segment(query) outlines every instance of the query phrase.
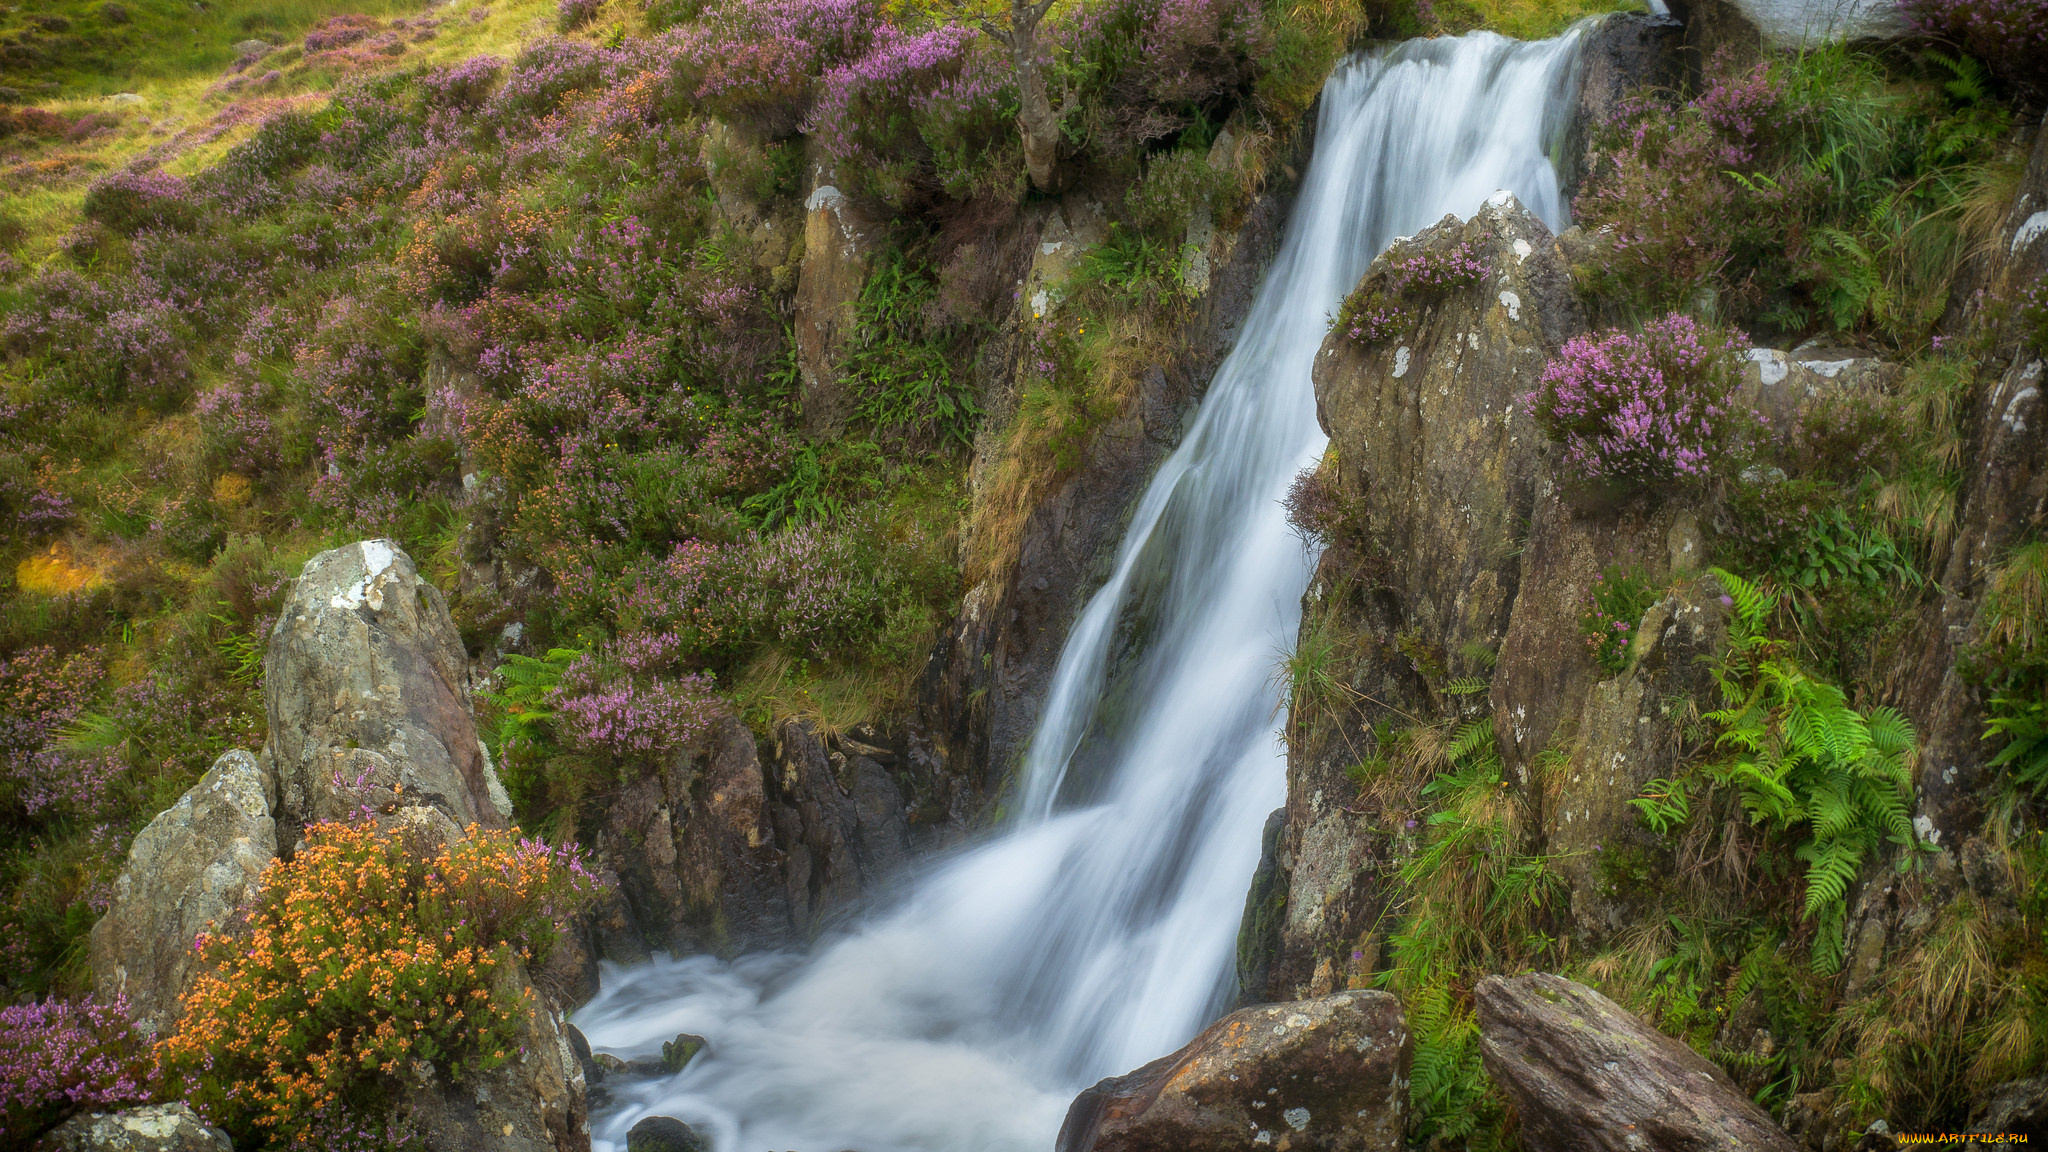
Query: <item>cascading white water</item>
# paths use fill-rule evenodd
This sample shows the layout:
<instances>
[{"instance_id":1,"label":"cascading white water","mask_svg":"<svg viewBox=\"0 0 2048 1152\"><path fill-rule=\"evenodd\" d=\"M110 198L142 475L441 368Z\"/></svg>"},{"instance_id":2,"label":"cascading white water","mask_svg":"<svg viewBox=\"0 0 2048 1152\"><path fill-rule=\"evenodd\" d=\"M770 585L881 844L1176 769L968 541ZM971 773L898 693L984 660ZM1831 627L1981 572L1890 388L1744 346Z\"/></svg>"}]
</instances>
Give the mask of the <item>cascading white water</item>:
<instances>
[{"instance_id":1,"label":"cascading white water","mask_svg":"<svg viewBox=\"0 0 2048 1152\"><path fill-rule=\"evenodd\" d=\"M1166 1053L1183 1043L1228 1002L1235 937L1265 815L1285 798L1274 667L1293 642L1311 559L1290 532L1280 503L1293 476L1323 451L1309 369L1337 304L1391 237L1476 208L1504 187L1556 228L1565 215L1549 153L1567 123L1576 38L1524 44L1481 34L1404 45L1344 63L1325 86L1312 160L1282 248L1184 443L1165 462L1141 501L1109 582L1089 602L1065 646L1026 763L1016 817L995 839L939 864L870 922L806 955L762 955L727 963L701 956L607 973L602 992L575 1020L598 1049L646 1055L680 1031L706 1035L710 1049L679 1076L620 1088L593 1131L602 1152L645 1113L674 1114L712 1137L718 1151L1049 1152L1067 1104L1081 1087Z\"/></svg>"}]
</instances>

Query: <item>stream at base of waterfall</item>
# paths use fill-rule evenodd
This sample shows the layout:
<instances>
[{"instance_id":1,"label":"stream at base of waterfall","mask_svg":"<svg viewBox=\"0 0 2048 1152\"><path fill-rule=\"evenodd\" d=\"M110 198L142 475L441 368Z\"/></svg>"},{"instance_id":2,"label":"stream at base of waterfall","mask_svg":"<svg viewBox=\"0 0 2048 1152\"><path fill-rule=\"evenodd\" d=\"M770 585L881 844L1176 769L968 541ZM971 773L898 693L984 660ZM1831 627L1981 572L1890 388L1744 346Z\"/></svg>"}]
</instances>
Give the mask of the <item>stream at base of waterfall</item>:
<instances>
[{"instance_id":1,"label":"stream at base of waterfall","mask_svg":"<svg viewBox=\"0 0 2048 1152\"><path fill-rule=\"evenodd\" d=\"M1285 236L1232 353L1216 374L1189 434L1144 492L1110 578L1088 603L1067 639L1005 823L980 844L925 866L862 922L805 953L688 958L605 972L601 994L573 1017L599 1051L649 1055L680 1031L706 1036L708 1050L675 1077L618 1083L592 1126L598 1152L623 1148L627 1129L647 1113L677 1116L711 1139L718 1152L1049 1152L1069 1102L1081 1088L1175 1050L1229 1004L1237 930L1266 815L1285 800L1275 667L1292 647L1313 558L1289 529L1281 502L1293 477L1324 452L1311 381L1312 361L1340 302L1382 247L1451 213L1467 217L1503 188L1557 229L1566 216L1550 154L1569 126L1578 53L1574 36L1529 45L1482 33L1405 44L1343 62L1324 87L1313 155Z\"/></svg>"}]
</instances>

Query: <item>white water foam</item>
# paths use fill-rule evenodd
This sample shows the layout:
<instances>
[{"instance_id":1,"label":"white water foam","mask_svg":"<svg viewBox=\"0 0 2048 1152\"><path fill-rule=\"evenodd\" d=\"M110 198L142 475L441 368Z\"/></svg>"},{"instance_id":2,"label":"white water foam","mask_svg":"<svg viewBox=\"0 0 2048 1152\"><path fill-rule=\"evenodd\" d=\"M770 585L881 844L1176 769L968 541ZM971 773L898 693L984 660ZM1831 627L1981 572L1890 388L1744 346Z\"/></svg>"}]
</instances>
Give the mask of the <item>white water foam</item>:
<instances>
[{"instance_id":1,"label":"white water foam","mask_svg":"<svg viewBox=\"0 0 2048 1152\"><path fill-rule=\"evenodd\" d=\"M1556 228L1566 215L1549 155L1568 123L1577 53L1574 36L1532 45L1478 35L1416 42L1345 62L1325 85L1312 161L1280 252L1185 441L1161 467L1137 509L1109 582L1090 600L1069 636L1026 761L1014 819L988 842L939 863L866 923L802 956L698 957L606 972L602 993L574 1018L598 1049L639 1056L683 1030L707 1036L709 1049L678 1076L622 1086L592 1128L599 1152L622 1147L630 1125L650 1112L677 1116L712 1138L718 1152L1048 1152L1071 1097L1098 1078L1127 1071L1182 1044L1228 1004L1236 933L1266 814L1285 799L1274 666L1292 644L1312 560L1290 532L1280 503L1293 476L1323 452L1309 369L1333 312L1378 250L1450 213L1469 215L1504 188Z\"/></svg>"}]
</instances>

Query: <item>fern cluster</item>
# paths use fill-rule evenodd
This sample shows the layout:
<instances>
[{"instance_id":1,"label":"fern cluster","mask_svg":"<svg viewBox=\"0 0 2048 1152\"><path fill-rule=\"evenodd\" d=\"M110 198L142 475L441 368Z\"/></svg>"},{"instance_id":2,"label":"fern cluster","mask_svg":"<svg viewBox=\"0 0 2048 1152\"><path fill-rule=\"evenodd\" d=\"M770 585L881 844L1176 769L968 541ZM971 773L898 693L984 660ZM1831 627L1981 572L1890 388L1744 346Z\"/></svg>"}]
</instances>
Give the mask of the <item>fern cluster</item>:
<instances>
[{"instance_id":1,"label":"fern cluster","mask_svg":"<svg viewBox=\"0 0 2048 1152\"><path fill-rule=\"evenodd\" d=\"M1911 824L1912 774L1916 737L1911 724L1896 710L1881 706L1864 713L1851 706L1841 688L1814 678L1780 655L1763 628L1776 606L1776 595L1718 568L1714 572L1734 603L1729 653L1715 672L1724 706L1705 717L1721 729L1714 747L1728 754L1705 766L1709 782L1735 790L1753 822L1775 833L1801 836L1793 855L1807 865L1804 915L1817 925L1811 960L1818 971L1833 971L1841 965L1847 890L1866 861L1887 842L1907 850L1900 858L1900 869L1908 868L1918 847Z\"/></svg>"},{"instance_id":2,"label":"fern cluster","mask_svg":"<svg viewBox=\"0 0 2048 1152\"><path fill-rule=\"evenodd\" d=\"M1976 678L1987 688L1985 739L2003 742L1989 766L2008 769L2013 785L2036 795L2048 790L2048 541L2037 541L2018 548L1992 579L1985 640L1972 655Z\"/></svg>"},{"instance_id":3,"label":"fern cluster","mask_svg":"<svg viewBox=\"0 0 2048 1152\"><path fill-rule=\"evenodd\" d=\"M1437 771L1422 792L1437 808L1427 818L1424 844L1400 869L1401 889L1410 895L1398 928L1390 937L1394 963L1377 981L1403 994L1415 1050L1410 1092L1415 1136L1449 1141L1471 1136L1498 1118L1499 1109L1481 1062L1477 1028L1470 1004L1471 981L1480 973L1523 970L1549 955L1552 941L1544 930L1550 908L1562 889L1548 858L1520 852L1512 799L1505 783L1491 718L1480 718L1440 732L1443 742L1429 757Z\"/></svg>"}]
</instances>

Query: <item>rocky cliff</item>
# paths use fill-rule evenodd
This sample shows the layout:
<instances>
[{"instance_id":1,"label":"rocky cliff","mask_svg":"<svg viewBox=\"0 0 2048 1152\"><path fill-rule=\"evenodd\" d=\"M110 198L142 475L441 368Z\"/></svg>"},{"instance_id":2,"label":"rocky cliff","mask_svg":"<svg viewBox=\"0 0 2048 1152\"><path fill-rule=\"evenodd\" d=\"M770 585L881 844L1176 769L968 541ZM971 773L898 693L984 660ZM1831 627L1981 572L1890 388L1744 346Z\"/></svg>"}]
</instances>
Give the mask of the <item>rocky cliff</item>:
<instances>
[{"instance_id":1,"label":"rocky cliff","mask_svg":"<svg viewBox=\"0 0 2048 1152\"><path fill-rule=\"evenodd\" d=\"M1725 705L1735 601L1709 569L1747 558L1736 491L1804 482L1799 467L1763 463L1730 484L1631 490L1576 480L1531 410L1537 377L1568 340L1592 330L1574 270L1604 238L1573 231L1560 238L1503 196L1466 221L1451 219L1390 249L1360 283L1361 294L1388 289L1402 263L1456 250L1482 267L1472 283L1416 304L1406 329L1369 343L1333 331L1316 362L1318 408L1332 448L1312 484L1326 547L1304 605L1289 724L1289 789L1246 909L1239 976L1248 1000L1285 1000L1413 979L1415 915L1438 915L1458 900L1515 902L1529 941L1473 945L1496 963L1572 971L1648 996L1636 973L1681 960L1702 892L1721 916L1780 915L1779 953L1830 948L1784 885L1759 876L1773 850L1760 815L1715 803L1700 766L1726 760L1706 714ZM1995 625L1992 578L2048 515L2048 434L2037 417L2042 360L2008 310L1987 306L1944 322L1979 341L1960 398L1954 530L1933 552L1925 594L1906 584L1880 646L1836 666L1865 670L1853 689L1860 708L1896 707L1921 739L1912 777L1913 829L1865 860L1845 898L1839 964L1816 958L1799 994L1878 1023L1904 1011L1900 981L1931 962L1956 901L2013 916L2009 797L1986 736L1983 681L1970 663ZM1868 351L1816 344L1745 352L1738 405L1756 416L1758 443L1805 436L1846 407L1895 404L1919 368ZM2038 221L2048 193L2048 141L2036 140L2022 180L1975 272L1983 300L2014 299L2041 280L2048 252ZM1742 986L1719 1024L1686 1026L1726 1069L1789 1068L1785 1048L1811 1042L1771 993ZM1580 1145L1538 1134L1566 1106L1494 1056L1502 1015L1481 992L1478 1021L1495 1081L1519 1102L1530 1147ZM1780 1118L1820 1149L1880 1117L1832 1089L1778 1102ZM1603 665L1582 628L1596 589L1622 566L1647 589ZM1477 855L1466 878L1432 871L1483 810L1502 836L1483 847L1518 862L1496 874ZM1820 627L1793 580L1782 627ZM1498 768L1490 800L1465 791L1479 757ZM1670 808L1672 781L1691 777L1691 807ZM1421 1045L1459 1052L1455 1029ZM1475 925L1497 912L1472 905Z\"/></svg>"}]
</instances>

